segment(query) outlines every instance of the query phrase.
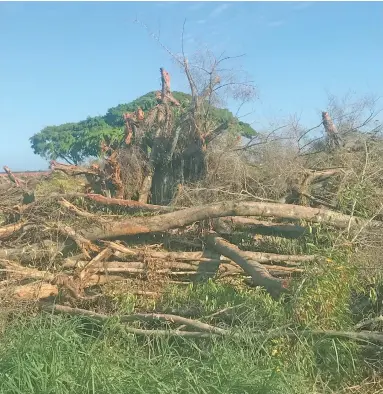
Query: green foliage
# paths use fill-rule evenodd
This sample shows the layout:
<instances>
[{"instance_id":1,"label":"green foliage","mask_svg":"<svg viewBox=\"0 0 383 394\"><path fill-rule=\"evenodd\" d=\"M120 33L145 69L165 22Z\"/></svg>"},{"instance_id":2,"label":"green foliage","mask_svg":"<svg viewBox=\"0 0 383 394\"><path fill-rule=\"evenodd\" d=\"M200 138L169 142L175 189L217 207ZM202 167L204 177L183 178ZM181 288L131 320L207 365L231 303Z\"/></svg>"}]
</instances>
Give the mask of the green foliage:
<instances>
[{"instance_id":1,"label":"green foliage","mask_svg":"<svg viewBox=\"0 0 383 394\"><path fill-rule=\"evenodd\" d=\"M53 160L60 158L72 163L77 164L90 157L98 157L100 154L100 142L104 141L108 144L117 146L123 141L124 131L123 114L127 112L135 112L139 107L145 112L151 110L158 102L155 96L155 92L150 92L127 104L121 104L108 110L105 116L89 117L85 120L75 123L67 123L56 126L48 126L30 138L31 145L34 153L39 155L46 159ZM238 121L228 109L211 108L211 119L221 123L226 122L233 123L235 132L248 137L254 135L255 131L248 124ZM190 103L191 99L190 95L180 92L173 92L173 96L180 102L182 108L175 108L174 111L180 113L180 109L186 109Z\"/></svg>"}]
</instances>

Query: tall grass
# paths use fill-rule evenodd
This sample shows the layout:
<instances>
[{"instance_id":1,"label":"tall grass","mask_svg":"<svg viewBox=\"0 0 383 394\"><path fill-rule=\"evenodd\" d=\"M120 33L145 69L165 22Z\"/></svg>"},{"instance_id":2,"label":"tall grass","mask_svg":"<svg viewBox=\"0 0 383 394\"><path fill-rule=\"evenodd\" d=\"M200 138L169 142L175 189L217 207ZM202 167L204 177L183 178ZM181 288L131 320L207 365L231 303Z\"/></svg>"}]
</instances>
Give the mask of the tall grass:
<instances>
[{"instance_id":1,"label":"tall grass","mask_svg":"<svg viewBox=\"0 0 383 394\"><path fill-rule=\"evenodd\" d=\"M318 307L303 302L314 293L305 296L302 290L298 298L275 301L261 290L236 290L232 287L212 283L192 286L183 290L170 288L155 308L165 310L171 308L194 308L202 319L219 309L236 305L230 314L209 320L212 324L223 325L240 334L239 337L190 340L179 338L148 338L136 337L126 333L116 322L111 321L101 326L86 319L52 316L48 314L14 319L6 328L0 343L0 393L80 393L239 393L336 393L343 387L359 382L370 373L363 360L363 346L345 340L295 337L269 340L254 336L254 332L262 332L288 325L293 328L298 328L295 311L304 305L307 311ZM350 324L343 309L329 309L318 317L323 319L312 323L317 327L320 322L338 318L337 327L343 328ZM346 294L337 300L346 306ZM333 289L332 285L327 287L329 293ZM322 289L326 287L326 283L321 282ZM306 316L310 320L311 312Z\"/></svg>"}]
</instances>

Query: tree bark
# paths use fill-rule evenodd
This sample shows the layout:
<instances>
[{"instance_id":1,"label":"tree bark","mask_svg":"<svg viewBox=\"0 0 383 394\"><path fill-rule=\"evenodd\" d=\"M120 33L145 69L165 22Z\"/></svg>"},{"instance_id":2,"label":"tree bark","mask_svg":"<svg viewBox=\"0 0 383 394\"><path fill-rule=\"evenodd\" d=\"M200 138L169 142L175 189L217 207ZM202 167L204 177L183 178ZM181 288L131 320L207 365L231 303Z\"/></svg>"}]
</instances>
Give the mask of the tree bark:
<instances>
[{"instance_id":1,"label":"tree bark","mask_svg":"<svg viewBox=\"0 0 383 394\"><path fill-rule=\"evenodd\" d=\"M287 282L273 277L264 266L248 258L248 256L236 246L228 242L214 233L207 236L207 241L210 246L219 253L227 257L235 262L247 273L252 277L253 284L256 286L263 286L271 295L277 296L281 294L282 292L287 290Z\"/></svg>"}]
</instances>

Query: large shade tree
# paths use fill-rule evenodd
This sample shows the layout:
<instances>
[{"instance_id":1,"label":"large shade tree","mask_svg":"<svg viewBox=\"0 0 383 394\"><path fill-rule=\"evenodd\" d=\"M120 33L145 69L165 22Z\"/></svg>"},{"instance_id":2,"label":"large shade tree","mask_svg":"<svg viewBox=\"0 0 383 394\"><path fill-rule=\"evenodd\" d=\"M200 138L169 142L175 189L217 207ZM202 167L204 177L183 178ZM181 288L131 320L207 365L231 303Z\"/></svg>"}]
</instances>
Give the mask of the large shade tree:
<instances>
[{"instance_id":1,"label":"large shade tree","mask_svg":"<svg viewBox=\"0 0 383 394\"><path fill-rule=\"evenodd\" d=\"M171 200L179 184L198 181L203 176L206 169L205 154L208 145L214 142L218 136L225 133L235 135L240 142L241 136L251 138L257 133L249 124L243 122L225 107L225 100L229 98L242 104L254 98L255 90L251 82L238 80L236 74L231 73L227 74L227 67L222 67L222 63L232 59L228 57L217 59L210 54L198 63L189 64L185 56L177 60L187 79L190 89L190 94L170 91L170 75L161 68L162 92L150 92L128 104L121 104L108 110L104 116L90 117L80 122L46 127L30 139L34 152L50 160L62 159L68 163L77 165L89 158L109 155L117 166L116 152L125 159L119 162L120 169L111 171L121 177L118 196L129 197L122 190L123 180L139 177L127 169L130 157L140 157L144 171L136 194L139 201L165 204ZM128 195L132 199L132 189Z\"/></svg>"}]
</instances>

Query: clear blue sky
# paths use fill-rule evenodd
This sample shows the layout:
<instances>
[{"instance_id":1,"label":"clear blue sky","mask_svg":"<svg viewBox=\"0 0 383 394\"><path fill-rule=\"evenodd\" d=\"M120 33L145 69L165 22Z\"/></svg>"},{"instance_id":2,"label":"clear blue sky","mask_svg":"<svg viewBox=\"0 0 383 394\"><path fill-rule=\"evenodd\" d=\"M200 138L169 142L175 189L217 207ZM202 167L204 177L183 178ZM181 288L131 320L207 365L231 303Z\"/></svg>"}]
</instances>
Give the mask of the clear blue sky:
<instances>
[{"instance_id":1,"label":"clear blue sky","mask_svg":"<svg viewBox=\"0 0 383 394\"><path fill-rule=\"evenodd\" d=\"M84 119L88 116L103 115L107 109L120 103L128 102L145 93L160 88L159 67L163 66L172 73L172 90L184 90L188 87L169 57L143 29L131 22L137 17L156 32L160 31L161 40L175 52L179 52L183 20L187 19L185 36L186 52L193 52L203 43L218 53L224 50L230 55L247 54L240 63L254 79L259 89L259 99L255 105L255 111L246 121L256 121L253 126L260 127L270 119L298 113L307 125L318 124L318 112L327 104L327 92L341 96L351 90L360 95L368 93L383 95L383 2L199 2L152 2L61 2L22 3L0 2L0 166L7 165L14 170L45 169L48 163L32 153L28 138L46 126Z\"/></svg>"}]
</instances>

